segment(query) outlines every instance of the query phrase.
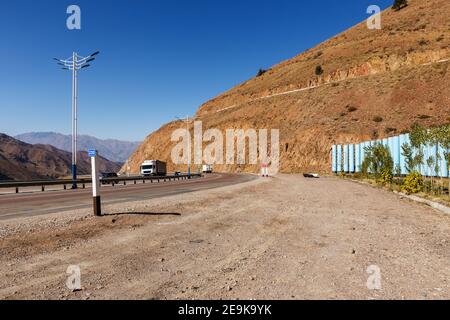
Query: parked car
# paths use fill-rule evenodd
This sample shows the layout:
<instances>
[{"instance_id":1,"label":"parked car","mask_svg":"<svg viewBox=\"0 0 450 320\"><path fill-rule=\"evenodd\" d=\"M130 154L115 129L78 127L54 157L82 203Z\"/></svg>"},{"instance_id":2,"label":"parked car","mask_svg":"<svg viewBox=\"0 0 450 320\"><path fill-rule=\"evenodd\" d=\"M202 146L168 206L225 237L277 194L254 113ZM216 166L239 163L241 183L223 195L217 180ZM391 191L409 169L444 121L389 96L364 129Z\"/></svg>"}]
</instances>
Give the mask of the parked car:
<instances>
[{"instance_id":1,"label":"parked car","mask_svg":"<svg viewBox=\"0 0 450 320\"><path fill-rule=\"evenodd\" d=\"M180 176L181 174L181 172L177 171L175 173L174 171L174 176Z\"/></svg>"},{"instance_id":2,"label":"parked car","mask_svg":"<svg viewBox=\"0 0 450 320\"><path fill-rule=\"evenodd\" d=\"M114 184L118 184L120 182L117 180L104 181L103 179L108 178L108 179L113 178L118 178L118 177L117 173L110 172L106 172L101 174L101 179L102 177L101 183L104 185L114 183Z\"/></svg>"}]
</instances>

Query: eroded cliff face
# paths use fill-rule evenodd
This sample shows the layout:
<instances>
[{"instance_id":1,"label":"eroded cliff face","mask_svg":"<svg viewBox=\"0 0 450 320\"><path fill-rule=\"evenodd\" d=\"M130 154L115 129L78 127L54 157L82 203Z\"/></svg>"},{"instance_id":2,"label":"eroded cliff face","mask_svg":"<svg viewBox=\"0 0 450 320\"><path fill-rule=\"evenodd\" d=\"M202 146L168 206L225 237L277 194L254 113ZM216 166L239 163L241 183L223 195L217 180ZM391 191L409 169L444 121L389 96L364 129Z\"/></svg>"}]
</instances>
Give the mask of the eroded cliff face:
<instances>
[{"instance_id":1,"label":"eroded cliff face","mask_svg":"<svg viewBox=\"0 0 450 320\"><path fill-rule=\"evenodd\" d=\"M317 86L366 76L395 71L401 68L414 67L435 63L442 63L450 60L450 49L441 49L439 50L431 50L420 52L407 53L403 55L394 54L392 55L371 57L369 61L346 70L338 70L324 76L319 76L314 79L309 80L307 85L304 88L318 87Z\"/></svg>"},{"instance_id":2,"label":"eroded cliff face","mask_svg":"<svg viewBox=\"0 0 450 320\"><path fill-rule=\"evenodd\" d=\"M202 121L204 131L214 127L225 133L227 129L280 129L280 172L302 172L306 171L329 172L331 166L330 151L333 143L355 143L364 140L395 135L407 130L416 122L426 126L438 125L450 122L450 30L448 26L448 13L450 9L450 0L433 0L427 1L411 0L408 7L398 12L389 9L383 13L383 30L367 30L363 23L291 59L274 66L263 75L249 80L202 105L195 115L195 120ZM168 161L169 170L186 170L186 166L175 166L171 160L171 151L176 143L171 141L171 134L175 129L186 127L183 122L174 122L164 126L149 136L132 156L130 162L133 172L138 172L140 164L146 159L159 159ZM216 165L215 170L230 172L242 171L257 172L261 169L258 165ZM319 64L325 72L320 76L315 76L315 69Z\"/></svg>"}]
</instances>

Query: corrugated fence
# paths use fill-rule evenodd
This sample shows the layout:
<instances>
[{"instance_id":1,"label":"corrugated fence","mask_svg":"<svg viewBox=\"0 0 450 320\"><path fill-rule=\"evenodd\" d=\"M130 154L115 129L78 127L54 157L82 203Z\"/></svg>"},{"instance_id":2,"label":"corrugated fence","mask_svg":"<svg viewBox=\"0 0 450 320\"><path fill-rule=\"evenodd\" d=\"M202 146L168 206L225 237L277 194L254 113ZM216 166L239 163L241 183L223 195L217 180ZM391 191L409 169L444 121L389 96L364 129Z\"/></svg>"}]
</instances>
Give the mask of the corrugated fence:
<instances>
[{"instance_id":1,"label":"corrugated fence","mask_svg":"<svg viewBox=\"0 0 450 320\"><path fill-rule=\"evenodd\" d=\"M392 157L394 162L394 168L398 168L402 175L407 175L408 173L405 158L402 153L402 144L410 144L410 139L409 134L405 134L380 140L367 141L357 144L333 145L332 150L332 171L335 173L345 172L343 173L357 173L361 172L362 165L365 158L365 148L375 144L376 143L381 143L389 148ZM424 159L419 171L424 176L449 177L449 168L444 156L444 149L437 144L435 145L428 145L424 147ZM438 163L439 170L435 173L435 164L431 169L426 162L432 156L434 164Z\"/></svg>"}]
</instances>

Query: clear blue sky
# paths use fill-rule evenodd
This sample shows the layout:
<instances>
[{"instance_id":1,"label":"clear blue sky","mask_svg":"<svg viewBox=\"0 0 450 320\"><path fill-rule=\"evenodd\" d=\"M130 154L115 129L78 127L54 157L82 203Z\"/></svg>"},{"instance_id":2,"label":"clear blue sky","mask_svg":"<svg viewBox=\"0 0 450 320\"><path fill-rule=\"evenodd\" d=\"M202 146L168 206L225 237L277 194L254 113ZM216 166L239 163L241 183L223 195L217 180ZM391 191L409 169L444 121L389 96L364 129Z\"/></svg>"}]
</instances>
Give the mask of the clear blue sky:
<instances>
[{"instance_id":1,"label":"clear blue sky","mask_svg":"<svg viewBox=\"0 0 450 320\"><path fill-rule=\"evenodd\" d=\"M70 133L71 97L71 77L68 71L59 70L51 58L56 57L67 58L73 50L85 55L97 50L102 51L92 67L80 73L79 96L79 132L103 138L115 138L129 140L140 140L176 116L191 115L203 103L224 91L254 76L259 68L267 68L279 62L290 58L365 19L367 7L374 3L385 9L393 0L310 1L290 0L200 0L183 1L163 0L158 1L130 0L125 1L85 0L64 1L60 0L16 0L3 3L0 13L0 35L1 43L0 58L2 62L0 82L0 131L10 135L33 131L50 131ZM71 4L80 5L82 13L82 31L69 31L66 27L66 9Z\"/></svg>"}]
</instances>

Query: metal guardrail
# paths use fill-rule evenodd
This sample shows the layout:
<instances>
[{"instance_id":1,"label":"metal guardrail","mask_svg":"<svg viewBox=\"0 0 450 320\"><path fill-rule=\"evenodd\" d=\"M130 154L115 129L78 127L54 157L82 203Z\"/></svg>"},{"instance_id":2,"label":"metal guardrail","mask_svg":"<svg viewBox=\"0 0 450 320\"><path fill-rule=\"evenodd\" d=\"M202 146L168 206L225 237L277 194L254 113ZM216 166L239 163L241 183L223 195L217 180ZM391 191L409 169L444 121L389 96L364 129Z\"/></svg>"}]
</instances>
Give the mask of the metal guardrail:
<instances>
[{"instance_id":1,"label":"metal guardrail","mask_svg":"<svg viewBox=\"0 0 450 320\"><path fill-rule=\"evenodd\" d=\"M193 178L197 178L203 176L200 174L193 174L185 175L156 176L142 176L120 177L103 178L99 180L103 184L109 184L113 186L117 184L123 183L124 186L129 182L133 182L133 184L137 184L138 181L145 183L149 180L152 184L156 181L158 183L162 181L164 182L169 181L185 180ZM71 186L73 184L73 180L69 179L63 179L61 180L52 180L32 181L28 181L6 182L0 183L0 189L9 188L15 188L15 192L19 194L19 188L38 186L40 186L43 193L46 186L62 185L66 191L67 185ZM86 185L92 183L92 179L79 179L75 181L75 185L80 185L84 189Z\"/></svg>"}]
</instances>

